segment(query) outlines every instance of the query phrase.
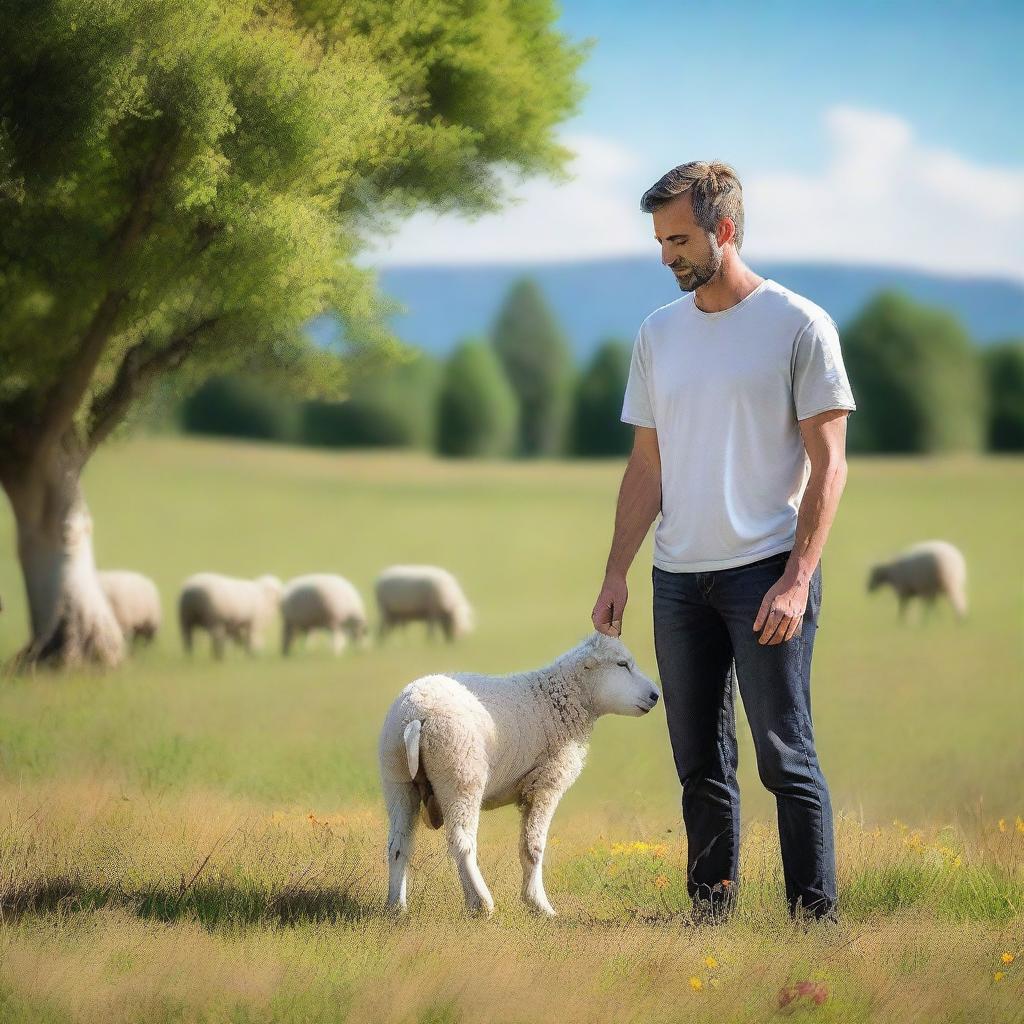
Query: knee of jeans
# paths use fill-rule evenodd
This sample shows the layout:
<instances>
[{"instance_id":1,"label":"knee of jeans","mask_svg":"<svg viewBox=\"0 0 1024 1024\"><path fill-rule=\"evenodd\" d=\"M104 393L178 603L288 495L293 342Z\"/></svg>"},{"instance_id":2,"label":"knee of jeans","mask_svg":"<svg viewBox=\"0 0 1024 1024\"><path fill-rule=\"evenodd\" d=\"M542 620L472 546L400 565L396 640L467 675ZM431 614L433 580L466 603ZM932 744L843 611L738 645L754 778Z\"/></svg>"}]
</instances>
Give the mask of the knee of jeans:
<instances>
[{"instance_id":1,"label":"knee of jeans","mask_svg":"<svg viewBox=\"0 0 1024 1024\"><path fill-rule=\"evenodd\" d=\"M759 778L766 789L773 792L781 790L796 781L806 781L808 777L807 764L802 752L781 750L773 744L768 744L766 749L758 750L756 759Z\"/></svg>"}]
</instances>

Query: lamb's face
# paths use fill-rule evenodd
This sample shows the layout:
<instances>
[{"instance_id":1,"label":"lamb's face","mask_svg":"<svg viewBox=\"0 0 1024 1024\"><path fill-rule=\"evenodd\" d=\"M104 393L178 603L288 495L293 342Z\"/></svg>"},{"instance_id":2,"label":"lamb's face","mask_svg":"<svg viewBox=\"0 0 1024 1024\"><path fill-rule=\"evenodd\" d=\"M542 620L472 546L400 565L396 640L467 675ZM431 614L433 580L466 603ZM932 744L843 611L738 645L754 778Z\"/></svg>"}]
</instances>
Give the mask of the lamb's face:
<instances>
[{"instance_id":1,"label":"lamb's face","mask_svg":"<svg viewBox=\"0 0 1024 1024\"><path fill-rule=\"evenodd\" d=\"M877 565L872 567L869 576L867 587L869 593L874 591L887 581L886 570L885 566Z\"/></svg>"},{"instance_id":2,"label":"lamb's face","mask_svg":"<svg viewBox=\"0 0 1024 1024\"><path fill-rule=\"evenodd\" d=\"M592 707L595 715L612 714L641 716L652 710L659 698L659 692L653 682L638 669L634 657L620 640L595 633L591 641L592 648L584 660L584 678L590 690Z\"/></svg>"}]
</instances>

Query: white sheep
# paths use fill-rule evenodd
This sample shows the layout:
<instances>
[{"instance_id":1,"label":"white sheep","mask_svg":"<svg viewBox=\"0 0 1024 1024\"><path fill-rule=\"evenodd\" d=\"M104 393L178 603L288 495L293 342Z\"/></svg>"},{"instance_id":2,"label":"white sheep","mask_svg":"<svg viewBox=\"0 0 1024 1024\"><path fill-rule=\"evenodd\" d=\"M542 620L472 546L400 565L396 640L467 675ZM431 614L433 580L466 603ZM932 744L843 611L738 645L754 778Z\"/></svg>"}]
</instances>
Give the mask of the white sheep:
<instances>
[{"instance_id":1,"label":"white sheep","mask_svg":"<svg viewBox=\"0 0 1024 1024\"><path fill-rule=\"evenodd\" d=\"M223 657L225 641L229 636L251 653L263 647L263 634L273 618L279 605L283 588L280 579L267 574L254 580L238 579L214 573L199 573L190 577L183 583L178 601L179 621L186 652L192 652L194 628L202 628L209 632L215 657Z\"/></svg>"},{"instance_id":2,"label":"white sheep","mask_svg":"<svg viewBox=\"0 0 1024 1024\"><path fill-rule=\"evenodd\" d=\"M313 629L324 629L331 633L335 654L341 653L348 637L354 644L366 635L367 620L362 598L351 582L338 575L315 573L294 578L285 586L281 602L283 625L282 648L284 655L288 655L295 635L305 636Z\"/></svg>"},{"instance_id":3,"label":"white sheep","mask_svg":"<svg viewBox=\"0 0 1024 1024\"><path fill-rule=\"evenodd\" d=\"M126 641L133 644L141 640L151 642L160 626L162 618L159 592L154 582L149 578L137 572L126 570L102 570L97 573L101 588L106 596Z\"/></svg>"},{"instance_id":4,"label":"white sheep","mask_svg":"<svg viewBox=\"0 0 1024 1024\"><path fill-rule=\"evenodd\" d=\"M433 635L435 625L439 625L449 642L473 629L473 612L458 582L451 573L439 567L422 565L395 565L383 571L376 581L375 590L379 613L379 639L383 640L393 626L415 621L425 621L429 635Z\"/></svg>"},{"instance_id":5,"label":"white sheep","mask_svg":"<svg viewBox=\"0 0 1024 1024\"><path fill-rule=\"evenodd\" d=\"M904 619L908 601L913 597L921 597L926 603L926 608L931 608L939 594L946 595L958 619L963 619L967 611L966 586L966 566L963 554L950 543L938 539L916 544L901 552L887 562L874 565L870 571L867 590L871 592L886 584L893 588L899 599L900 618Z\"/></svg>"},{"instance_id":6,"label":"white sheep","mask_svg":"<svg viewBox=\"0 0 1024 1024\"><path fill-rule=\"evenodd\" d=\"M457 867L468 910L491 914L494 903L477 865L477 833L480 810L516 803L522 812L520 854L523 871L522 898L530 909L545 915L555 914L543 889L542 862L548 829L560 798L580 774L594 721L602 714L645 715L660 696L652 681L639 671L632 656L621 640L596 633L539 671L502 676L471 674L429 675L413 681L402 690L387 713L379 743L382 785L388 816L389 906L401 911L406 908L406 877L418 811L422 808L427 823L435 828L446 827L448 846Z\"/></svg>"}]
</instances>

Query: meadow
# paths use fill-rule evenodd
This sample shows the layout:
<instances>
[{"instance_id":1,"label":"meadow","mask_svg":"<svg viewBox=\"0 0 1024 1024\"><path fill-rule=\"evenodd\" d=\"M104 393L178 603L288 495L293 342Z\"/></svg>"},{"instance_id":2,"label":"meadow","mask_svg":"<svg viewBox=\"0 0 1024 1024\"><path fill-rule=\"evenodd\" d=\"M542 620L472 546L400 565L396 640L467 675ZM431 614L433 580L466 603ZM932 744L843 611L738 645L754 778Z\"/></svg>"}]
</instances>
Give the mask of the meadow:
<instances>
[{"instance_id":1,"label":"meadow","mask_svg":"<svg viewBox=\"0 0 1024 1024\"><path fill-rule=\"evenodd\" d=\"M822 564L823 598L812 685L816 740L835 808L842 922L803 931L786 919L774 803L757 778L746 720L738 714L744 841L737 916L727 926L694 928L685 924L685 838L663 714L599 721L583 775L559 806L546 857L547 891L560 917L537 921L520 906L515 811L488 812L482 820L480 862L499 907L490 921L467 920L441 834L421 831L411 875L410 915L400 922L384 914L384 822L376 774L376 738L385 709L404 683L426 672L453 669L506 672L545 664L586 635L611 532L621 462L461 462L410 454L330 453L253 444L142 437L109 445L85 475L100 566L137 568L157 580L167 621L155 645L118 673L0 678L0 1020L533 1022L602 1021L1024 1021L1024 460L1007 458L852 459L847 489ZM274 635L260 657L182 655L173 601L182 578L202 568L244 575L339 571L372 601L372 579L386 564L407 561L440 563L460 576L480 626L455 646L428 642L420 630L334 658L325 640L284 660ZM947 606L900 624L891 592L865 593L868 565L906 544L934 536L958 543L968 561L970 616L957 624ZM0 509L0 659L24 641L25 619L11 518ZM653 679L649 538L632 570L624 638Z\"/></svg>"}]
</instances>

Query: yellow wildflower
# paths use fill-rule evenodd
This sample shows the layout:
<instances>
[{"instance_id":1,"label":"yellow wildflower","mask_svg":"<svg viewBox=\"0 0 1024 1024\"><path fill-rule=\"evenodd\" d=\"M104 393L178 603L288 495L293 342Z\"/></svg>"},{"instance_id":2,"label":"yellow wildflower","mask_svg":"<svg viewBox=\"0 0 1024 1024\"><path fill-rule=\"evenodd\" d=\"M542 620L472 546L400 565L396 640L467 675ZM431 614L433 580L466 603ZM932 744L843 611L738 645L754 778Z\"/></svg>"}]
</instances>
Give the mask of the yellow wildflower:
<instances>
[{"instance_id":1,"label":"yellow wildflower","mask_svg":"<svg viewBox=\"0 0 1024 1024\"><path fill-rule=\"evenodd\" d=\"M1001 818L998 822L998 829L1001 833L1005 833L1007 830L1007 824L1005 819Z\"/></svg>"},{"instance_id":2,"label":"yellow wildflower","mask_svg":"<svg viewBox=\"0 0 1024 1024\"><path fill-rule=\"evenodd\" d=\"M654 886L660 890L666 889L670 883L668 877L663 874L659 874L654 880Z\"/></svg>"},{"instance_id":3,"label":"yellow wildflower","mask_svg":"<svg viewBox=\"0 0 1024 1024\"><path fill-rule=\"evenodd\" d=\"M695 976L694 976L689 979L689 983L692 990L696 992L702 990L704 986L702 980Z\"/></svg>"},{"instance_id":4,"label":"yellow wildflower","mask_svg":"<svg viewBox=\"0 0 1024 1024\"><path fill-rule=\"evenodd\" d=\"M1011 952L1002 952L1001 959L1004 964L1011 964L1015 958L1015 954Z\"/></svg>"},{"instance_id":5,"label":"yellow wildflower","mask_svg":"<svg viewBox=\"0 0 1024 1024\"><path fill-rule=\"evenodd\" d=\"M953 865L956 867L962 867L962 857L958 854L953 861Z\"/></svg>"},{"instance_id":6,"label":"yellow wildflower","mask_svg":"<svg viewBox=\"0 0 1024 1024\"><path fill-rule=\"evenodd\" d=\"M993 975L994 981L998 982L1002 981L1005 976L1005 972L1001 971L996 971Z\"/></svg>"},{"instance_id":7,"label":"yellow wildflower","mask_svg":"<svg viewBox=\"0 0 1024 1024\"><path fill-rule=\"evenodd\" d=\"M714 957L710 955L706 957L704 961L707 967L712 970L718 968L718 962Z\"/></svg>"},{"instance_id":8,"label":"yellow wildflower","mask_svg":"<svg viewBox=\"0 0 1024 1024\"><path fill-rule=\"evenodd\" d=\"M1016 817L1015 826L1017 831L1024 833L1024 818L1018 816Z\"/></svg>"}]
</instances>

